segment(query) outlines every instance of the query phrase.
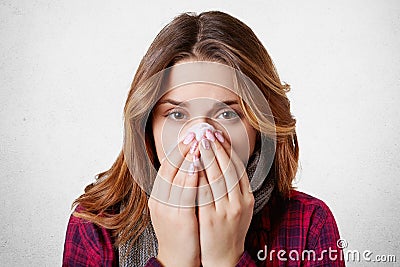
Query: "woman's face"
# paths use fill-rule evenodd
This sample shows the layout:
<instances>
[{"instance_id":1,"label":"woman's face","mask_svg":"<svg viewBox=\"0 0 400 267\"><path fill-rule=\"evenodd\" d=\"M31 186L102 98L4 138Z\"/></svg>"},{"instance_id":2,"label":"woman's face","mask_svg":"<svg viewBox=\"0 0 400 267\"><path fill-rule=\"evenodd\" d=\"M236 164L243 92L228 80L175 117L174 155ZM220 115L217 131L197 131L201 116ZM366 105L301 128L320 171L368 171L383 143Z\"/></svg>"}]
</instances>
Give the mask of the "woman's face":
<instances>
[{"instance_id":1,"label":"woman's face","mask_svg":"<svg viewBox=\"0 0 400 267\"><path fill-rule=\"evenodd\" d=\"M197 123L204 122L211 124L217 130L222 131L224 136L230 143L234 151L237 153L244 163L247 163L249 156L253 153L256 141L257 131L252 127L240 108L238 96L230 90L216 85L204 83L192 83L169 90L156 104L152 113L152 126L157 157L160 162L165 158L169 151L175 147L179 141L183 139L188 133L188 129Z\"/></svg>"}]
</instances>

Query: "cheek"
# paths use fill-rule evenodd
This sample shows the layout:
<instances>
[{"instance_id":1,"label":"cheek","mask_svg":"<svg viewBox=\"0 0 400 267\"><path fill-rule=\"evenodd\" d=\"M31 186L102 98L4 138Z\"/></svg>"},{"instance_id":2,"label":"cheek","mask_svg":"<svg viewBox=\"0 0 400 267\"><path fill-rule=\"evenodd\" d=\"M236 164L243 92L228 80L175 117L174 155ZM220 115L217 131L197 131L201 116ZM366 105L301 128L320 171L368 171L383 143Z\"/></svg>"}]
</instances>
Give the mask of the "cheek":
<instances>
[{"instance_id":1,"label":"cheek","mask_svg":"<svg viewBox=\"0 0 400 267\"><path fill-rule=\"evenodd\" d=\"M177 145L178 135L180 130L180 126L173 123L169 123L164 120L156 120L153 124L153 133L155 144L158 159L161 161L168 153L170 151Z\"/></svg>"},{"instance_id":2,"label":"cheek","mask_svg":"<svg viewBox=\"0 0 400 267\"><path fill-rule=\"evenodd\" d=\"M160 162L164 156L162 153L161 134L161 125L159 121L155 120L152 125L152 132L154 139L154 145L156 149L157 156Z\"/></svg>"}]
</instances>

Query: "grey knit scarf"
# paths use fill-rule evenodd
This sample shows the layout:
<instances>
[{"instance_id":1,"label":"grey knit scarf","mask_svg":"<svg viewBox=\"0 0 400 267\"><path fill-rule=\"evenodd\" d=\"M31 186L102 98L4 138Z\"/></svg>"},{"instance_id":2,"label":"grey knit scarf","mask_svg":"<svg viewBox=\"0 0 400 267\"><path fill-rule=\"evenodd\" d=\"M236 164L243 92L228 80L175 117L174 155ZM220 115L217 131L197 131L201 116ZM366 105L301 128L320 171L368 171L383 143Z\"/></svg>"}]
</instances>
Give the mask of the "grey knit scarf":
<instances>
[{"instance_id":1,"label":"grey knit scarf","mask_svg":"<svg viewBox=\"0 0 400 267\"><path fill-rule=\"evenodd\" d=\"M129 249L131 242L131 240L119 246L119 265L123 267L143 267L151 257L156 257L158 249L158 242L152 225L150 221L145 229L136 240L131 250ZM263 208L270 198L274 185L274 179L266 179L263 183L261 187L253 191L255 200L253 216L259 212ZM255 173L260 156L260 150L256 150L250 158L246 168L247 175L251 181Z\"/></svg>"}]
</instances>

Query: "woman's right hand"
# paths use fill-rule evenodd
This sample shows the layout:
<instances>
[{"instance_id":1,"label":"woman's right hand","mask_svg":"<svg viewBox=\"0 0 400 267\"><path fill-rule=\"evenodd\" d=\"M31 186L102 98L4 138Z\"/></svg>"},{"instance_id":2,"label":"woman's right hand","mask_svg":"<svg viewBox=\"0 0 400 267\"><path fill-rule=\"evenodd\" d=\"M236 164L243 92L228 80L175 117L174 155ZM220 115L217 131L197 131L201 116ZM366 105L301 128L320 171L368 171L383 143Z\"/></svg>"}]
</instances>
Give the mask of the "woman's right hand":
<instances>
[{"instance_id":1,"label":"woman's right hand","mask_svg":"<svg viewBox=\"0 0 400 267\"><path fill-rule=\"evenodd\" d=\"M198 222L195 211L196 189L198 182L198 176L194 162L195 158L194 154L190 153L191 149L197 146L197 141L193 138L186 138L186 141L180 142L162 161L155 180L151 195L148 202L152 222L158 241L158 253L157 260L167 267L172 266L200 266L200 253L199 230Z\"/></svg>"}]
</instances>

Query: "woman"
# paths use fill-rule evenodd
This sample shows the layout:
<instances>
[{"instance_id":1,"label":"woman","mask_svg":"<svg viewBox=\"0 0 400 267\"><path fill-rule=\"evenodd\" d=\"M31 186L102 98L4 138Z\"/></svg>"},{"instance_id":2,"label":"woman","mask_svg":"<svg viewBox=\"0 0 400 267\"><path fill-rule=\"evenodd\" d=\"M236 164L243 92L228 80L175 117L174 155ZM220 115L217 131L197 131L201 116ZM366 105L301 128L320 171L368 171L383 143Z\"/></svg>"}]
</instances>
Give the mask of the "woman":
<instances>
[{"instance_id":1,"label":"woman","mask_svg":"<svg viewBox=\"0 0 400 267\"><path fill-rule=\"evenodd\" d=\"M336 245L339 235L333 215L322 201L293 189L292 185L297 169L299 150L295 128L295 121L290 112L290 105L286 95L290 86L282 84L266 50L250 28L236 18L221 12L211 11L197 15L189 13L178 16L159 33L142 60L132 83L124 109L125 125L124 147L111 169L99 174L96 182L86 187L84 194L74 202L77 206L69 221L64 249L63 266L344 266L340 250Z\"/></svg>"}]
</instances>

